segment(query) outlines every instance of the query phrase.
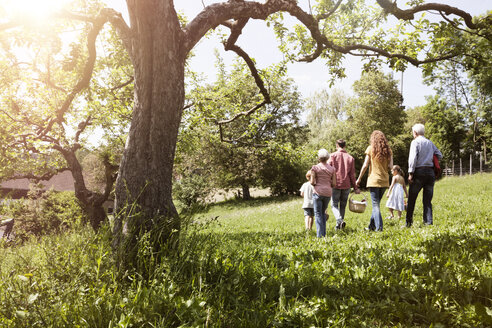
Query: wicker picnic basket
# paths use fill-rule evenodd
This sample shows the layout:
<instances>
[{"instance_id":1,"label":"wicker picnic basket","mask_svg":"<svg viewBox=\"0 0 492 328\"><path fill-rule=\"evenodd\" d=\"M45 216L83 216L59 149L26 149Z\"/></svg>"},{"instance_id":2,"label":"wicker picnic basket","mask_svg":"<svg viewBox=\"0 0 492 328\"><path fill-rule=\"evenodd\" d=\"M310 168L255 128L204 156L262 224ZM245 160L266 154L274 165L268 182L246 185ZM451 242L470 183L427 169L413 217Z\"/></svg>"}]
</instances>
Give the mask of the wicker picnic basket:
<instances>
[{"instance_id":1,"label":"wicker picnic basket","mask_svg":"<svg viewBox=\"0 0 492 328\"><path fill-rule=\"evenodd\" d=\"M352 199L353 193L349 198L349 209L351 212L358 213L362 213L365 211L367 204L367 200L365 195L363 194L361 195L365 198L362 199L364 200L358 201Z\"/></svg>"}]
</instances>

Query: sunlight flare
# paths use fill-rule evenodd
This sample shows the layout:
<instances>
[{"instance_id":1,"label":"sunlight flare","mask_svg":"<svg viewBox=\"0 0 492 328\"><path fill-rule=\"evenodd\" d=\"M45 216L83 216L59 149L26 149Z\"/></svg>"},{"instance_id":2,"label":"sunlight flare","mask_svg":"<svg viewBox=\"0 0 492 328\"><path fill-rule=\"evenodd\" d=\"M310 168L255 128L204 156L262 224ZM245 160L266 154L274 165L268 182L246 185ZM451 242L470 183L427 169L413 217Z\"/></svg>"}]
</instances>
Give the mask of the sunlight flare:
<instances>
[{"instance_id":1,"label":"sunlight flare","mask_svg":"<svg viewBox=\"0 0 492 328\"><path fill-rule=\"evenodd\" d=\"M41 24L48 21L53 15L68 5L71 0L2 0L3 4L1 6L9 17L17 19L27 20L34 24Z\"/></svg>"}]
</instances>

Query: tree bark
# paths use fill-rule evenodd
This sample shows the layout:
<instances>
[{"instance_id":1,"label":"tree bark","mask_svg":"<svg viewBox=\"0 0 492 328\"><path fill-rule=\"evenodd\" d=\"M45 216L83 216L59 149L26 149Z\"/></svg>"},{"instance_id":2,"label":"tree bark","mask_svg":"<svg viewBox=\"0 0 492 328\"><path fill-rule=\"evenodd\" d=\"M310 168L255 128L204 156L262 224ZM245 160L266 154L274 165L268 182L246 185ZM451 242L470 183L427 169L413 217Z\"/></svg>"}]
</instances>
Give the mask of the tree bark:
<instances>
[{"instance_id":1,"label":"tree bark","mask_svg":"<svg viewBox=\"0 0 492 328\"><path fill-rule=\"evenodd\" d=\"M168 241L173 233L179 231L180 223L172 198L172 176L176 143L184 102L184 75L185 55L181 49L182 32L171 1L149 0L145 1L129 0L128 5L133 33L131 58L134 66L135 83L133 117L116 185L115 222L113 234L114 238L113 245L121 262L132 262L137 251L136 242L140 235L153 229L165 229L159 235L156 245Z\"/></svg>"},{"instance_id":2,"label":"tree bark","mask_svg":"<svg viewBox=\"0 0 492 328\"><path fill-rule=\"evenodd\" d=\"M251 198L250 190L248 185L244 184L242 185L242 189L243 199L246 200L250 200Z\"/></svg>"},{"instance_id":3,"label":"tree bark","mask_svg":"<svg viewBox=\"0 0 492 328\"><path fill-rule=\"evenodd\" d=\"M75 195L86 215L92 228L96 231L100 228L101 224L107 219L106 211L104 209L103 205L109 196L109 192L105 192L104 194L88 190L85 184L82 168L79 161L76 156L75 150L70 150L60 149L60 151L66 160L74 180L74 185ZM109 186L107 186L106 190L110 190L114 183L114 178L106 181ZM106 164L106 174L110 169Z\"/></svg>"}]
</instances>

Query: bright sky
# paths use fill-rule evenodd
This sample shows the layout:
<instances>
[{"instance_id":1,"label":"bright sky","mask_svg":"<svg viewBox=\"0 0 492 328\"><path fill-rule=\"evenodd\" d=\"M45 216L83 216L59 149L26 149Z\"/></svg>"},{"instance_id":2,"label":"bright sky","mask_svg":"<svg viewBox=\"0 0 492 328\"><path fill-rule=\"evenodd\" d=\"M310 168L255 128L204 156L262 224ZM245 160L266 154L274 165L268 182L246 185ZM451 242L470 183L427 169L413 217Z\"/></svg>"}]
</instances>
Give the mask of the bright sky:
<instances>
[{"instance_id":1,"label":"bright sky","mask_svg":"<svg viewBox=\"0 0 492 328\"><path fill-rule=\"evenodd\" d=\"M257 61L258 69L279 62L282 58L282 54L277 48L277 42L272 30L266 27L265 23L261 21L249 22L237 43ZM289 65L288 71L290 76L295 80L303 96L307 97L317 90L329 88L328 69L320 59L311 63L296 63ZM233 53L223 51L223 46L214 38L202 40L194 49L195 55L191 61L191 66L194 71L203 73L211 80L215 79L214 61L215 63L214 48L219 49L221 56L225 59L226 63L230 63L234 57ZM411 107L425 104L425 96L433 94L432 88L422 84L421 70L410 65L403 75L403 86L404 106ZM440 2L463 9L474 15L482 14L492 9L492 0L434 0L431 2ZM335 86L343 90L349 95L352 91L351 87L354 81L360 78L361 65L359 58L349 56L345 63L347 78L336 82ZM203 3L207 5L221 1L203 0L174 0L176 11L181 11L190 20L203 9ZM122 0L106 0L110 6L122 12L126 11L126 2ZM307 10L309 0L299 0L300 5ZM402 73L395 73L395 78L400 80ZM405 3L400 0L399 3Z\"/></svg>"},{"instance_id":2,"label":"bright sky","mask_svg":"<svg viewBox=\"0 0 492 328\"><path fill-rule=\"evenodd\" d=\"M262 68L278 62L282 59L282 54L277 48L278 43L272 30L262 21L250 21L244 30L237 43L257 61L258 68ZM318 59L311 63L294 63L289 65L288 70L289 75L294 79L304 97L308 97L317 90L329 88L328 68L324 65L323 61ZM195 56L191 60L191 66L194 71L203 73L211 80L215 79L215 63L214 49L218 49L226 63L231 63L235 57L234 53L224 51L222 46L217 38L209 38L201 41L194 49ZM411 107L424 104L426 95L434 94L432 88L422 84L421 70L410 65L403 75L403 87L404 105ZM54 10L60 8L70 0L1 0L9 11L28 13L32 17L33 23L37 19L43 19ZM336 82L334 86L343 90L349 95L352 91L351 87L354 81L360 78L361 66L360 58L347 56L345 63L347 78ZM492 0L433 0L463 9L474 15L482 14L492 9ZM200 12L203 6L222 1L210 0L174 0L176 10L182 12L190 20ZM109 6L121 12L126 16L126 0L106 0ZM307 11L309 7L309 0L299 0L299 4ZM401 73L395 73L395 78L401 80ZM399 0L399 4L405 1Z\"/></svg>"}]
</instances>

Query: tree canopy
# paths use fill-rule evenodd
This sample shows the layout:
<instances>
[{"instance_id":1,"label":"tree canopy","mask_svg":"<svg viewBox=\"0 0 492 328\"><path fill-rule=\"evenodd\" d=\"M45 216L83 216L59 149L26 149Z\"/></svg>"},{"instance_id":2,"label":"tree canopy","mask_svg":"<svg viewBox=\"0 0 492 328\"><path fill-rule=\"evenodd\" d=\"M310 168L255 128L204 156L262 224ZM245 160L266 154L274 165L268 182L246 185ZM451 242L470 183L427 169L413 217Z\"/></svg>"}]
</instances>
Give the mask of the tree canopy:
<instances>
[{"instance_id":1,"label":"tree canopy","mask_svg":"<svg viewBox=\"0 0 492 328\"><path fill-rule=\"evenodd\" d=\"M132 119L116 185L115 245L125 257L132 258L138 234L157 228L160 241L170 239L181 226L172 198L172 177L177 138L185 101L185 64L190 53L197 43L218 26L224 26L230 31L224 43L226 50L233 51L246 61L264 100L245 113L252 113L272 101L252 58L235 43L250 20L264 20L274 28L281 43L281 49L287 59L310 62L319 58L326 61L334 77L344 76L342 58L347 55L366 57L369 65L383 61L395 69L403 69L407 64L422 65L431 70L435 63L462 55L481 61L472 43L483 42L486 49L492 40L490 30L492 15L475 19L463 10L444 4L412 0L405 6L390 0L376 0L377 4L360 0L319 0L307 11L296 0L268 0L264 2L235 0L216 2L204 7L199 14L184 23L177 14L172 0L127 0L129 24L113 9L103 8L95 15L77 2L69 9L56 14L47 33L57 31L56 25L71 22L80 22L86 42L87 56L78 63L79 73L67 79L67 95L63 102L54 104L55 110L38 121L36 135L63 129L65 116L94 78L94 69L97 57L96 41L108 22L117 33L132 65L134 91ZM3 39L16 39L9 31L18 31L27 22L16 17L6 17L0 24ZM431 11L442 16L439 22L432 22L421 14ZM295 27L284 23L283 15L291 15L298 23ZM23 42L30 42L31 33L24 33L16 37ZM463 34L471 34L481 41L464 39ZM90 2L93 9L102 7Z\"/></svg>"},{"instance_id":2,"label":"tree canopy","mask_svg":"<svg viewBox=\"0 0 492 328\"><path fill-rule=\"evenodd\" d=\"M306 141L306 131L300 123L301 98L292 80L285 76L285 68L281 66L273 66L259 71L272 103L265 105L264 109L244 116L244 108L253 108L263 102L263 97L256 85L246 65L240 61L236 62L229 73L219 57L217 82L203 85L201 80L195 81L193 90L188 95L189 106L184 112L178 144L177 161L177 171L186 177L197 171L207 175L214 186L218 188L242 188L244 197L249 198L249 187L260 186L271 187L274 193L294 192L299 181L297 168L290 171L287 158L291 155L285 149L296 149ZM290 178L283 178L288 172L292 172Z\"/></svg>"},{"instance_id":3,"label":"tree canopy","mask_svg":"<svg viewBox=\"0 0 492 328\"><path fill-rule=\"evenodd\" d=\"M108 198L113 188L117 166L122 151L115 151L118 147L122 150L124 142L120 139L128 128L132 98L132 70L127 57L113 31L106 29L101 33L103 41L97 47L104 56L96 56L96 46L88 48L84 46L88 31L84 24L66 21L53 25L51 30L39 29L37 25L25 25L18 29L10 29L1 34L2 46L0 53L0 78L4 81L0 86L0 121L3 128L0 146L2 150L1 163L1 178L27 178L35 180L47 180L60 171L71 170L74 181L75 193L95 229L105 217L102 205ZM92 148L89 139L92 134L100 134L100 140L105 140L106 151L101 151L100 173L103 185L94 189L88 188L78 150ZM79 9L97 13L101 8L87 2L87 7ZM66 35L72 30L82 29L82 33L74 36L69 42Z\"/></svg>"}]
</instances>

